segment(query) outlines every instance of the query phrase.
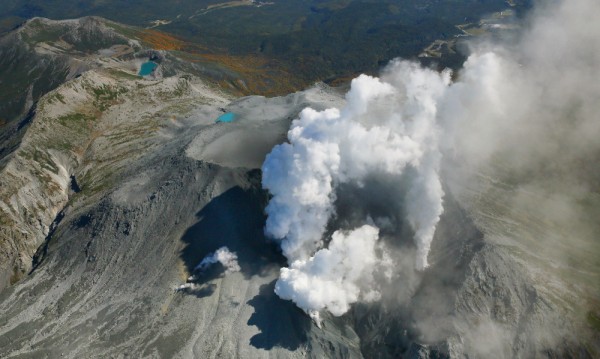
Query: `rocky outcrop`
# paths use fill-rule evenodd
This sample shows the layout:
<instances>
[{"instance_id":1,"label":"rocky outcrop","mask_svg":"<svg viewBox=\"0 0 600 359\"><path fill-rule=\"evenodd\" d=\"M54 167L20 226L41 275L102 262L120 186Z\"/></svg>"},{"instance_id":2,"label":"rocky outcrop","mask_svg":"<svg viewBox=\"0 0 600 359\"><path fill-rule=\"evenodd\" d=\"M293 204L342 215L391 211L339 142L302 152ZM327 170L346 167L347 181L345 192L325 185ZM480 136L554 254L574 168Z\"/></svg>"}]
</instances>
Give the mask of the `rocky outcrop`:
<instances>
[{"instance_id":1,"label":"rocky outcrop","mask_svg":"<svg viewBox=\"0 0 600 359\"><path fill-rule=\"evenodd\" d=\"M119 160L118 155L134 158L142 154L144 146L150 146L151 139L160 135L161 126L173 122L173 118L203 103L215 106L226 103L225 97L209 89L201 83L194 85L186 78L176 77L154 81L138 80L117 67L109 67L88 72L51 92L40 101L29 126L18 147L7 159L1 171L0 201L1 235L0 288L15 282L31 269L33 255L46 238L54 221L67 203L78 195L73 183L83 191L80 196L97 193L102 186L106 186L111 177L119 169L111 167ZM138 151L122 148L121 144L129 138L136 139L128 146L139 145ZM160 111L174 104L175 99L177 108L170 111L168 116ZM101 143L106 154L99 154L92 144ZM122 121L125 116L132 116L126 121Z\"/></svg>"}]
</instances>

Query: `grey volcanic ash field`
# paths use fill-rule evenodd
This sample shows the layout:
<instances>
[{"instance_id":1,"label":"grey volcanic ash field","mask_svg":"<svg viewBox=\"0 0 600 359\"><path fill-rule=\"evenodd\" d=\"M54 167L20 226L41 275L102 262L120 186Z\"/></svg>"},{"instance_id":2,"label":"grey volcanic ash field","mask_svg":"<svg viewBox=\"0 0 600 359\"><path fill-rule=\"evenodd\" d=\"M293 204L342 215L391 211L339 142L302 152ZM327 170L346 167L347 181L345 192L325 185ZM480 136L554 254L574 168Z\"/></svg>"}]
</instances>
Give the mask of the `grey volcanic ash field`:
<instances>
[{"instance_id":1,"label":"grey volcanic ash field","mask_svg":"<svg viewBox=\"0 0 600 359\"><path fill-rule=\"evenodd\" d=\"M82 72L42 97L26 120L11 127L15 136L3 136L0 186L1 233L0 358L592 358L600 356L600 171L600 123L597 116L600 96L600 4L590 0L579 0L538 6L512 36L470 40L470 55L459 71L439 71L400 59L390 62L377 77L360 74L346 89L319 83L303 91L279 97L235 97L204 79L196 67L168 53L153 52L116 30L115 24L97 18L58 22L36 18L3 41L30 42L41 25L100 35L107 39L94 57L61 52L67 45L22 45L39 56L70 56ZM152 76L136 77L132 70L149 58L160 63Z\"/></svg>"}]
</instances>

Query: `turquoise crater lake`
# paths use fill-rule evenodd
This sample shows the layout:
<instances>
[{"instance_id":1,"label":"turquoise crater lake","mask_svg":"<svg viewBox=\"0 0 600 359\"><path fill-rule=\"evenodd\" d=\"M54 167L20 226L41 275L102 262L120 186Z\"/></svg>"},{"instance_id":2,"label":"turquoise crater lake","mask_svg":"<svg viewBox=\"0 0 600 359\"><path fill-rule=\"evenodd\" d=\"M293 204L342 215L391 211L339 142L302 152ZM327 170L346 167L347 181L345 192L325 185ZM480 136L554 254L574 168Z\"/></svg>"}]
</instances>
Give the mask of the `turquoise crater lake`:
<instances>
[{"instance_id":1,"label":"turquoise crater lake","mask_svg":"<svg viewBox=\"0 0 600 359\"><path fill-rule=\"evenodd\" d=\"M138 74L140 75L138 76L146 76L151 74L155 69L158 65L157 63L150 61L149 61L142 64Z\"/></svg>"},{"instance_id":2,"label":"turquoise crater lake","mask_svg":"<svg viewBox=\"0 0 600 359\"><path fill-rule=\"evenodd\" d=\"M235 117L235 114L233 113L225 113L217 118L216 123L228 123L234 121Z\"/></svg>"}]
</instances>

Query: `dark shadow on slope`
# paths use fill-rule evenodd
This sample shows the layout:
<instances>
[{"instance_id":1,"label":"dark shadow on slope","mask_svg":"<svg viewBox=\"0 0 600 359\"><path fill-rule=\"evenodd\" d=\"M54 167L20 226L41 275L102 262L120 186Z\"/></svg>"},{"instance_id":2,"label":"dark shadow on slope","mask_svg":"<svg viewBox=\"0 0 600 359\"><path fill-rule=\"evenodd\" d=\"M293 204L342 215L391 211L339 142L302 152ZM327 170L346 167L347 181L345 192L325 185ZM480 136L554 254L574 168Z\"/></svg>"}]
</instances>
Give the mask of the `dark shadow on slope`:
<instances>
[{"instance_id":1,"label":"dark shadow on slope","mask_svg":"<svg viewBox=\"0 0 600 359\"><path fill-rule=\"evenodd\" d=\"M197 214L198 222L188 229L182 237L182 241L186 244L180 255L189 273L193 273L194 269L203 258L221 247L225 246L237 254L242 273L247 277L255 275L261 275L270 269L277 268L285 264L285 259L281 254L277 245L267 240L264 235L263 230L265 219L263 207L265 200L264 192L255 188L243 189L239 187L235 187L214 198ZM205 273L199 277L197 283L206 283L215 278L215 274Z\"/></svg>"},{"instance_id":2,"label":"dark shadow on slope","mask_svg":"<svg viewBox=\"0 0 600 359\"><path fill-rule=\"evenodd\" d=\"M193 276L188 279L186 283L194 283L195 285L189 288L179 289L178 291L182 293L193 295L199 298L202 298L210 296L214 293L217 287L215 283L212 283L213 280L224 276L226 268L219 263L218 263L201 272L196 271Z\"/></svg>"},{"instance_id":3,"label":"dark shadow on slope","mask_svg":"<svg viewBox=\"0 0 600 359\"><path fill-rule=\"evenodd\" d=\"M31 275L42 263L48 254L49 244L58 226L63 219L65 215L64 210L61 210L57 215L50 227L49 232L41 246L37 249L32 259L32 266L28 274Z\"/></svg>"},{"instance_id":4,"label":"dark shadow on slope","mask_svg":"<svg viewBox=\"0 0 600 359\"><path fill-rule=\"evenodd\" d=\"M182 292L200 297L205 297L211 295L216 286L212 281L224 275L225 268L221 264L216 264L203 271L194 273L194 269L203 258L224 246L237 254L242 273L248 278L255 275L263 276L279 270L286 262L280 251L279 246L267 239L264 235L263 229L265 224L264 206L267 198L264 192L256 186L248 189L235 187L214 198L197 213L198 222L189 228L182 237L182 241L186 244L180 255L189 273L196 277L192 281L197 287L182 290ZM311 326L311 320L291 302L280 299L274 292L275 281L260 287L260 293L246 303L255 309L247 324L256 326L261 332L251 338L250 344L257 348L268 349L279 347L294 350L307 341L307 333Z\"/></svg>"},{"instance_id":5,"label":"dark shadow on slope","mask_svg":"<svg viewBox=\"0 0 600 359\"><path fill-rule=\"evenodd\" d=\"M216 284L212 283L205 283L198 287L192 288L188 288L181 290L181 292L187 294L195 296L198 298L203 298L211 296L215 291L216 289Z\"/></svg>"},{"instance_id":6,"label":"dark shadow on slope","mask_svg":"<svg viewBox=\"0 0 600 359\"><path fill-rule=\"evenodd\" d=\"M301 345L307 341L307 333L311 327L311 320L299 309L290 301L286 301L279 298L274 291L275 281L271 281L273 282L260 286L259 294L246 303L254 308L254 312L246 324L255 326L261 331L250 339L250 344L256 348L261 349L270 350L275 347L281 347L290 350L295 350Z\"/></svg>"},{"instance_id":7,"label":"dark shadow on slope","mask_svg":"<svg viewBox=\"0 0 600 359\"><path fill-rule=\"evenodd\" d=\"M398 280L383 290L382 296L393 300L371 305L359 304L354 307L351 313L355 329L361 340L361 351L365 357L374 358L422 357L427 358L449 358L441 338L451 336L453 328L449 320L454 310L456 293L464 282L472 259L483 247L483 235L475 225L467 213L453 197L451 191L444 187L446 194L444 198L444 211L437 226L429 257L430 267L419 275L418 284L410 294L410 302L398 303L395 298L404 296L404 281Z\"/></svg>"}]
</instances>

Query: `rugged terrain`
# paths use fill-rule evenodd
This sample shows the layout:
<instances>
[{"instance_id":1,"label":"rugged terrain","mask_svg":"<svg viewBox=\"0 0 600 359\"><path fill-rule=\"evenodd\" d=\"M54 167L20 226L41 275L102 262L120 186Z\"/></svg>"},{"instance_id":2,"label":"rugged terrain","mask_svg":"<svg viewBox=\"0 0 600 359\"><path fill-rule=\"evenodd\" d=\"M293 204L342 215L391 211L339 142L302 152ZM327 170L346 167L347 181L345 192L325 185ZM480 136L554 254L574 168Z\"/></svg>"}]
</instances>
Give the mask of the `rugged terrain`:
<instances>
[{"instance_id":1,"label":"rugged terrain","mask_svg":"<svg viewBox=\"0 0 600 359\"><path fill-rule=\"evenodd\" d=\"M260 164L273 145L282 142L291 122L306 105L318 109L343 105L343 91L322 84L282 97L237 97L236 78L219 66L186 64L174 55L193 56L145 48L143 38L126 37L137 31L91 18L59 24L80 29L102 30L111 39L90 49L70 50L86 38L35 40L27 56L68 56L48 63L52 80L34 96L15 107L15 119L27 111L26 122L14 119L5 127L14 129L3 141L4 151L0 169L0 288L0 356L8 358L101 357L274 357L347 358L576 357L598 356L598 248L593 246L600 198L596 193L585 193L581 209L587 214L565 226L572 218L550 220L535 204L544 197L560 209L560 198L550 198L553 182L527 189L512 177L497 176L497 168L482 171L474 183L446 175L445 211L436 232L430 257L431 267L423 273L413 271L411 260L397 264L408 268L384 294L380 304L359 304L341 318L325 315L321 329L291 303L277 298L272 289L284 260L275 244L263 237L264 207L269 197L261 188ZM224 245L238 254L241 272L224 274L217 269L202 276L194 288L178 291L204 256ZM160 63L157 72L145 78L136 75L140 64L151 58ZM570 232L578 245L554 251L547 249ZM232 123L214 123L224 111L238 115ZM406 228L406 240L397 246L410 253L411 231ZM583 223L592 233L578 233L577 223ZM47 20L35 19L29 25L50 24ZM34 29L23 27L20 36Z\"/></svg>"},{"instance_id":2,"label":"rugged terrain","mask_svg":"<svg viewBox=\"0 0 600 359\"><path fill-rule=\"evenodd\" d=\"M268 288L277 273L277 264L281 259L262 237L260 204L264 195L257 190L257 173L250 171L257 159L247 159L251 165L245 168L242 157L234 168L188 157L186 151L197 157L205 150L193 144L196 137L210 130L216 140L233 125L235 130L261 135L263 130L273 134L270 141L277 141L285 130L285 122L270 123L249 113L235 125L213 124L220 107L226 107L228 101L206 88L175 77L160 83L138 81L149 98L136 106L127 101L128 92L121 101L96 120L97 134L85 150L80 164L72 164L80 191L69 195L68 174L64 173L61 199L69 203L42 253L31 276L41 287L23 291L6 290L6 319L21 311L20 305L32 306L18 297L39 291L44 313L31 313L30 319L15 317L5 323L2 339L13 344L1 346L10 354L9 346L19 347L35 356L43 352L51 356L64 352L75 356L93 352L101 357L126 353L160 354L167 358L177 353L221 353L225 356L251 354L254 347L246 345L251 340L256 343L255 350L271 348L274 339L261 335L261 326L279 325L281 314L272 310L273 304L290 313L287 320L299 326L298 334L285 339L288 343L270 354L297 348L305 333L300 330L312 324L291 305L277 300ZM224 244L239 252L243 272L210 281L196 291L187 294L175 293L174 289L185 280L193 267L206 254ZM310 103L300 94L278 102L291 106L279 115L291 118L301 106ZM90 73L64 87L80 90L76 82L102 81L102 74ZM22 324L47 327L38 339L29 338ZM177 108L169 108L168 95L182 83L189 85L177 94ZM262 102L254 98L230 105L238 110ZM131 153L132 146L148 148L142 156ZM192 101L187 109L180 100L187 93ZM351 350L339 339L333 339L340 350ZM228 153L234 158L248 148ZM89 334L82 334L82 329L89 325ZM162 95L159 105L152 96ZM63 256L69 257L70 264L63 261ZM146 330L156 325L156 331Z\"/></svg>"},{"instance_id":3,"label":"rugged terrain","mask_svg":"<svg viewBox=\"0 0 600 359\"><path fill-rule=\"evenodd\" d=\"M193 45L188 52L179 50L179 40L157 32L122 25L98 18L90 17L76 20L53 21L41 18L32 19L16 30L0 39L1 78L0 105L0 164L3 199L1 219L3 240L1 244L3 256L0 287L16 281L31 269L32 255L49 232L52 221L67 202L70 178L85 161L88 146L108 128L132 129L132 133L145 135L149 128L157 128L157 113L170 118L202 104L203 93L210 97L214 92L227 99L211 104L214 111L244 91L260 92L255 88L268 85L261 81L261 72L255 73L251 64L241 73L235 71L240 67L219 63L208 53L197 53ZM132 123L108 124L100 119L116 105L121 105L118 111L137 105L140 99L144 99L147 112L132 112ZM137 75L141 64L151 60L160 66L144 80ZM129 152L141 155L147 147L131 143ZM48 94L57 87L69 81L69 85ZM284 77L278 70L271 70L273 76ZM202 77L200 88L189 83L201 81L197 78ZM166 42L171 50L160 50ZM199 94L186 100L190 92ZM49 132L43 133L48 126L54 127ZM108 141L117 141L119 134ZM276 84L270 87L282 91ZM28 127L35 122L30 132Z\"/></svg>"},{"instance_id":4,"label":"rugged terrain","mask_svg":"<svg viewBox=\"0 0 600 359\"><path fill-rule=\"evenodd\" d=\"M2 169L3 227L4 285L15 282L28 273L27 278L39 278L40 291L44 313L23 312L21 293L15 285L4 291L7 306L3 316L3 356L28 355L91 354L102 356L136 353L140 348L123 349L136 342L148 344L144 355L161 354L166 358L178 353L220 352L228 356L277 347L267 355L298 349L307 336L305 329L313 325L293 305L278 300L270 288L282 259L262 235L262 230L264 193L259 190L259 175L255 170L271 147L282 139L292 118L305 106L328 107L340 102L338 93L320 85L306 92L270 100L259 97L238 100L190 74L145 79L135 76L138 60L106 58L103 65L82 74L41 98L26 131ZM199 260L222 243L239 252L243 271L224 278L216 277L194 293L175 293L174 288L183 283ZM120 311L131 312L142 334L138 339L131 337L133 322L106 331L94 345L88 340L99 333L82 334L80 324L93 317L99 320L93 327L112 326ZM357 337L344 338L334 326L327 332L311 335L317 352L334 344L339 351L357 354L359 347L346 344ZM296 325L298 333L279 337L276 330L261 335L262 327ZM225 111L234 111L239 116L234 124L214 124L217 117ZM149 321L165 321L168 315L171 330L146 331ZM22 325L44 326L49 332L34 340ZM287 321L276 325L282 312L272 312L273 306L289 313ZM132 285L146 288L123 296L122 289ZM74 261L69 264L61 259L65 254ZM61 274L51 269L56 265L65 271ZM90 309L102 301L104 309ZM51 314L54 320L37 320ZM242 322L249 329L239 331ZM75 330L78 338L68 333Z\"/></svg>"}]
</instances>

